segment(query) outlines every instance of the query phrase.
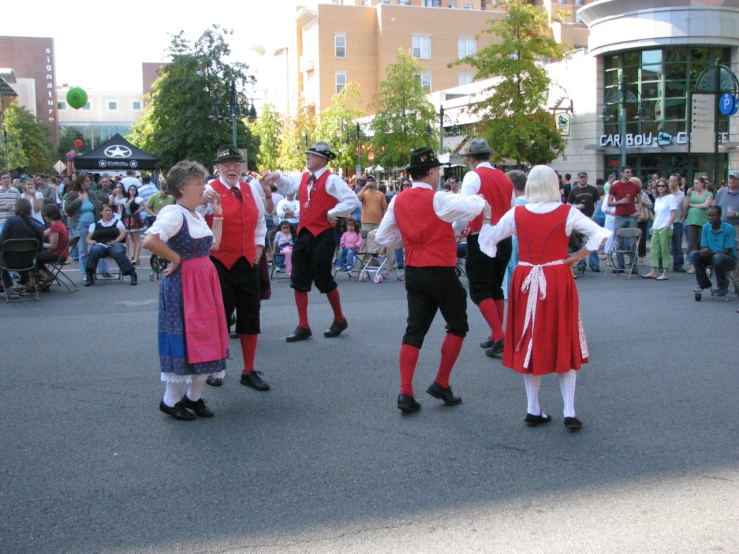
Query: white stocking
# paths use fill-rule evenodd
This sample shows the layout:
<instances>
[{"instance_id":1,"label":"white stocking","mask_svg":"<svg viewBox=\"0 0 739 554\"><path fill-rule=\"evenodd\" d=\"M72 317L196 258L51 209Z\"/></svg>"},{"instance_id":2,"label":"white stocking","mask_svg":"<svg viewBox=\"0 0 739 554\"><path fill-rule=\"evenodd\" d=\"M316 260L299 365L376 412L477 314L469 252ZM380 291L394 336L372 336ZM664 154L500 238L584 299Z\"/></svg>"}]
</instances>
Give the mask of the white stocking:
<instances>
[{"instance_id":1,"label":"white stocking","mask_svg":"<svg viewBox=\"0 0 739 554\"><path fill-rule=\"evenodd\" d=\"M165 384L165 394L163 400L165 404L169 407L174 407L176 403L180 401L179 388L179 383L167 381Z\"/></svg>"},{"instance_id":2,"label":"white stocking","mask_svg":"<svg viewBox=\"0 0 739 554\"><path fill-rule=\"evenodd\" d=\"M207 376L193 375L191 381L190 385L187 392L187 397L193 401L197 401L201 398L202 394L203 384Z\"/></svg>"},{"instance_id":3,"label":"white stocking","mask_svg":"<svg viewBox=\"0 0 739 554\"><path fill-rule=\"evenodd\" d=\"M576 377L577 373L575 370L571 370L566 373L557 373L563 399L564 409L563 408L564 417L576 417L574 405L574 401L576 384Z\"/></svg>"},{"instance_id":4,"label":"white stocking","mask_svg":"<svg viewBox=\"0 0 739 554\"><path fill-rule=\"evenodd\" d=\"M541 376L532 374L523 374L527 398L527 413L534 415L542 415L538 399L539 387L540 389Z\"/></svg>"}]
</instances>

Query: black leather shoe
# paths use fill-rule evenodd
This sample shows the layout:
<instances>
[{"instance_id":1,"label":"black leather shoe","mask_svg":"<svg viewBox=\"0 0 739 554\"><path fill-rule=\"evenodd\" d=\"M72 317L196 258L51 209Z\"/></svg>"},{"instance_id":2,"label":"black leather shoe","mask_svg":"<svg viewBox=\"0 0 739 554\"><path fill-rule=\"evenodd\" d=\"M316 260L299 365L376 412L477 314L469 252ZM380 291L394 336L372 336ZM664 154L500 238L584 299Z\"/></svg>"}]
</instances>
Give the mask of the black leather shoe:
<instances>
[{"instance_id":1,"label":"black leather shoe","mask_svg":"<svg viewBox=\"0 0 739 554\"><path fill-rule=\"evenodd\" d=\"M528 412L524 421L527 426L536 426L551 421L551 416L547 415L542 412L540 415L533 415Z\"/></svg>"},{"instance_id":2,"label":"black leather shoe","mask_svg":"<svg viewBox=\"0 0 739 554\"><path fill-rule=\"evenodd\" d=\"M193 411L197 416L209 418L214 416L214 412L207 407L203 399L201 397L199 400L195 401L190 400L187 396L187 394L185 394L180 402L184 407L188 409Z\"/></svg>"},{"instance_id":3,"label":"black leather shoe","mask_svg":"<svg viewBox=\"0 0 739 554\"><path fill-rule=\"evenodd\" d=\"M484 341L480 343L480 345L483 349L487 349L493 346L494 342L494 338L490 337Z\"/></svg>"},{"instance_id":4,"label":"black leather shoe","mask_svg":"<svg viewBox=\"0 0 739 554\"><path fill-rule=\"evenodd\" d=\"M577 418L573 417L564 417L564 425L571 431L577 431L582 428L582 423Z\"/></svg>"},{"instance_id":5,"label":"black leather shoe","mask_svg":"<svg viewBox=\"0 0 739 554\"><path fill-rule=\"evenodd\" d=\"M486 350L485 352L488 357L496 358L500 356L504 349L504 343L505 339L503 339L494 342L491 347Z\"/></svg>"},{"instance_id":6,"label":"black leather shoe","mask_svg":"<svg viewBox=\"0 0 739 554\"><path fill-rule=\"evenodd\" d=\"M266 391L270 390L270 385L261 377L262 373L254 370L249 371L249 372L241 374L240 381L241 384L255 389L259 391Z\"/></svg>"},{"instance_id":7,"label":"black leather shoe","mask_svg":"<svg viewBox=\"0 0 739 554\"><path fill-rule=\"evenodd\" d=\"M312 333L310 327L306 328L298 326L295 330L293 334L287 337L286 338L286 342L296 342L308 339L312 337Z\"/></svg>"},{"instance_id":8,"label":"black leather shoe","mask_svg":"<svg viewBox=\"0 0 739 554\"><path fill-rule=\"evenodd\" d=\"M170 407L165 404L162 399L159 406L160 411L169 415L178 420L185 420L187 421L196 419L196 415L186 409L181 402L176 403L174 407Z\"/></svg>"},{"instance_id":9,"label":"black leather shoe","mask_svg":"<svg viewBox=\"0 0 739 554\"><path fill-rule=\"evenodd\" d=\"M223 385L223 378L219 378L214 376L209 376L206 380L206 384L210 385L208 386L218 387Z\"/></svg>"},{"instance_id":10,"label":"black leather shoe","mask_svg":"<svg viewBox=\"0 0 739 554\"><path fill-rule=\"evenodd\" d=\"M342 332L348 328L348 322L346 318L341 322L333 321L331 326L328 330L324 331L324 338L331 338L338 337Z\"/></svg>"},{"instance_id":11,"label":"black leather shoe","mask_svg":"<svg viewBox=\"0 0 739 554\"><path fill-rule=\"evenodd\" d=\"M427 390L427 393L434 397L443 401L446 406L455 406L462 403L462 398L454 395L451 388L452 387L444 388L435 381L431 385Z\"/></svg>"},{"instance_id":12,"label":"black leather shoe","mask_svg":"<svg viewBox=\"0 0 739 554\"><path fill-rule=\"evenodd\" d=\"M397 408L406 413L411 413L419 411L421 407L420 403L417 402L413 396L402 394L398 396Z\"/></svg>"},{"instance_id":13,"label":"black leather shoe","mask_svg":"<svg viewBox=\"0 0 739 554\"><path fill-rule=\"evenodd\" d=\"M229 334L229 338L234 339L238 339L240 338L240 334L236 332L230 332Z\"/></svg>"},{"instance_id":14,"label":"black leather shoe","mask_svg":"<svg viewBox=\"0 0 739 554\"><path fill-rule=\"evenodd\" d=\"M136 286L137 284L137 275L135 269L130 271L130 285L132 286Z\"/></svg>"},{"instance_id":15,"label":"black leather shoe","mask_svg":"<svg viewBox=\"0 0 739 554\"><path fill-rule=\"evenodd\" d=\"M95 285L94 284L94 275L89 273L85 275L84 280L84 286L86 287Z\"/></svg>"}]
</instances>

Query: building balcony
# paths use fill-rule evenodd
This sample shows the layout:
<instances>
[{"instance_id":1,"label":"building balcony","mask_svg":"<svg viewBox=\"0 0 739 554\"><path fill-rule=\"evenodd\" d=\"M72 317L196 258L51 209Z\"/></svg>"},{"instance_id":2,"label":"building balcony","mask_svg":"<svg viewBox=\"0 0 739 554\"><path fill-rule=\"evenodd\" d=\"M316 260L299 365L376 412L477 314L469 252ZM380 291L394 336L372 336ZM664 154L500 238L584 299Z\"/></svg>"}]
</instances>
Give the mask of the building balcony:
<instances>
[{"instance_id":1,"label":"building balcony","mask_svg":"<svg viewBox=\"0 0 739 554\"><path fill-rule=\"evenodd\" d=\"M308 72L314 70L315 62L312 56L305 55L301 55L299 63L300 67L300 72Z\"/></svg>"}]
</instances>

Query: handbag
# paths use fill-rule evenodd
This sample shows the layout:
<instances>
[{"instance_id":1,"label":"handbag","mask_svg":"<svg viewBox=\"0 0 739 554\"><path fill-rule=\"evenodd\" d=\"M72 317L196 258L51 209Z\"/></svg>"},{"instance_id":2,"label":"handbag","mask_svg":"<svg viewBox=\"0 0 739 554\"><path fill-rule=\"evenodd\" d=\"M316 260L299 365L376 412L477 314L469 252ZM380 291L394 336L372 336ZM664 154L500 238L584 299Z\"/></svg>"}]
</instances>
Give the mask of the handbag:
<instances>
[{"instance_id":1,"label":"handbag","mask_svg":"<svg viewBox=\"0 0 739 554\"><path fill-rule=\"evenodd\" d=\"M653 220L653 213L646 205L642 203L638 218L638 222L647 222Z\"/></svg>"}]
</instances>

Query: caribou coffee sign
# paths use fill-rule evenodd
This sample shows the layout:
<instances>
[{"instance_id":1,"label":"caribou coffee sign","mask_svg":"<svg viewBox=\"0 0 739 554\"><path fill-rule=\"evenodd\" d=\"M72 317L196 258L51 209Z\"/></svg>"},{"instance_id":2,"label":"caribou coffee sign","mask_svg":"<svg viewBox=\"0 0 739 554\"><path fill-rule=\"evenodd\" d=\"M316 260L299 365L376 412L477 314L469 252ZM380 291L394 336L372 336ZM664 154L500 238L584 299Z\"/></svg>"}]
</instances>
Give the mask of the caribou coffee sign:
<instances>
[{"instance_id":1,"label":"caribou coffee sign","mask_svg":"<svg viewBox=\"0 0 739 554\"><path fill-rule=\"evenodd\" d=\"M625 143L626 147L635 148L660 148L672 145L688 145L690 138L688 132L679 132L675 136L661 131L656 134L651 133L631 134L625 134ZM622 136L619 134L612 135L600 135L599 146L604 147L622 148ZM719 143L728 142L728 133L719 133Z\"/></svg>"}]
</instances>

